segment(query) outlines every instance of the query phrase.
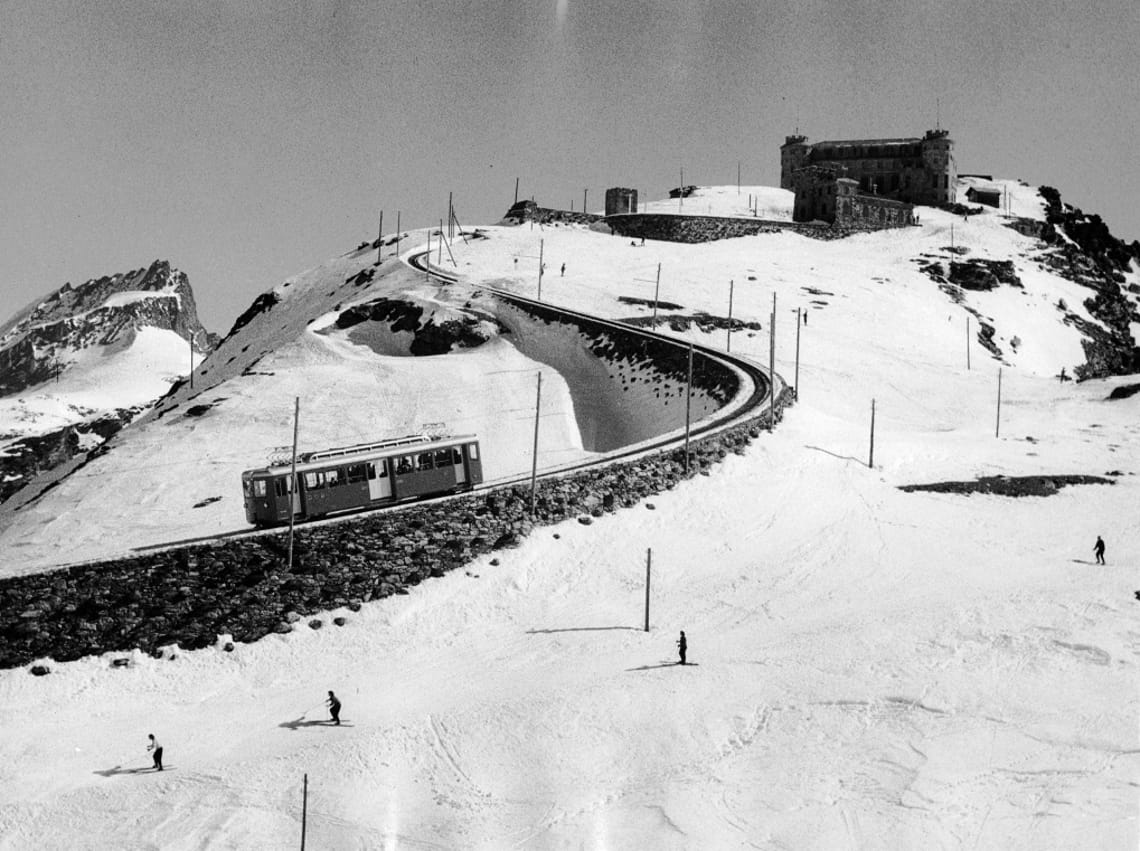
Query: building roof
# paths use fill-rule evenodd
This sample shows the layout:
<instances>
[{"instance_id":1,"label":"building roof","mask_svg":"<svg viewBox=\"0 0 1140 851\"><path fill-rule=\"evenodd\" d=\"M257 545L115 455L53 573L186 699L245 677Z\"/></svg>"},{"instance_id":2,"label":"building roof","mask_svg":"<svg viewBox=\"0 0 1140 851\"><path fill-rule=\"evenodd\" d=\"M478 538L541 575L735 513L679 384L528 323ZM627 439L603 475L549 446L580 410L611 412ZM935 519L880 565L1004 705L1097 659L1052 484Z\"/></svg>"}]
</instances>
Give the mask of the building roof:
<instances>
[{"instance_id":1,"label":"building roof","mask_svg":"<svg viewBox=\"0 0 1140 851\"><path fill-rule=\"evenodd\" d=\"M844 140L829 140L812 143L810 147L836 147L879 145L908 144L920 143L924 140L919 137L900 137L898 138L864 139Z\"/></svg>"}]
</instances>

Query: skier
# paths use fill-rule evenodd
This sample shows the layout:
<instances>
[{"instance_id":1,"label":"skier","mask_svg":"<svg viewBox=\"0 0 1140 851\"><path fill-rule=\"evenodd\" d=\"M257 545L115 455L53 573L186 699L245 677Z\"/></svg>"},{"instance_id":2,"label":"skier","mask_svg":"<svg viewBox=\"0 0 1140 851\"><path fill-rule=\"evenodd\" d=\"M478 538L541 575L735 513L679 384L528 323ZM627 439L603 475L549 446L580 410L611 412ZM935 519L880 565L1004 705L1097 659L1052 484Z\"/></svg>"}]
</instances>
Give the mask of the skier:
<instances>
[{"instance_id":1,"label":"skier","mask_svg":"<svg viewBox=\"0 0 1140 851\"><path fill-rule=\"evenodd\" d=\"M339 715L341 707L341 703L332 690L328 692L329 697L326 701L329 707L331 717L335 725L339 726L340 722Z\"/></svg>"},{"instance_id":2,"label":"skier","mask_svg":"<svg viewBox=\"0 0 1140 851\"><path fill-rule=\"evenodd\" d=\"M1059 376L1059 382L1064 383L1068 378L1065 367L1063 366L1060 371Z\"/></svg>"},{"instance_id":3,"label":"skier","mask_svg":"<svg viewBox=\"0 0 1140 851\"><path fill-rule=\"evenodd\" d=\"M1098 564L1103 565L1105 564L1104 556L1105 548L1105 544L1102 538L1098 535L1094 549L1094 553Z\"/></svg>"},{"instance_id":4,"label":"skier","mask_svg":"<svg viewBox=\"0 0 1140 851\"><path fill-rule=\"evenodd\" d=\"M680 660L679 664L684 665L686 664L687 641L683 629L677 642Z\"/></svg>"},{"instance_id":5,"label":"skier","mask_svg":"<svg viewBox=\"0 0 1140 851\"><path fill-rule=\"evenodd\" d=\"M150 742L147 748L148 752L153 750L153 766L158 772L163 770L162 760L163 752L163 748L153 734L148 735Z\"/></svg>"}]
</instances>

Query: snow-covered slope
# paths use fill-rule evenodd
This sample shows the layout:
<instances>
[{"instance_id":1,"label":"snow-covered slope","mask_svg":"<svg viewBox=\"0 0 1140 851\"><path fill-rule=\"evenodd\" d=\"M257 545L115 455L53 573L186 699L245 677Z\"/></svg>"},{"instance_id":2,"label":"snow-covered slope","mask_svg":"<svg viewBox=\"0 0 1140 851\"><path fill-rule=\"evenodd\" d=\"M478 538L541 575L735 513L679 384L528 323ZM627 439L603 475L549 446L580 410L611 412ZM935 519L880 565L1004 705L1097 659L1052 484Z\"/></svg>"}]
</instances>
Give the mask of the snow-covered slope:
<instances>
[{"instance_id":1,"label":"snow-covered slope","mask_svg":"<svg viewBox=\"0 0 1140 851\"><path fill-rule=\"evenodd\" d=\"M204 358L215 338L201 326L187 275L160 260L145 268L91 280L74 287L69 283L11 317L0 328L0 481L0 499L6 498L38 472L68 459L71 455L94 448L169 390L174 382L189 372L192 344L198 361Z\"/></svg>"},{"instance_id":2,"label":"snow-covered slope","mask_svg":"<svg viewBox=\"0 0 1140 851\"><path fill-rule=\"evenodd\" d=\"M111 668L106 657L62 665L46 678L0 671L0 848L280 848L299 838L302 776L308 774L307 841L317 848L1136 848L1137 644L1134 559L1140 540L1133 507L1140 502L1140 395L1109 401L1109 392L1135 377L1060 384L1055 373L1081 361L1080 332L1054 306L1083 311L1083 294L1035 262L1040 244L1005 227L997 211L963 218L924 208L921 227L821 243L782 233L701 245L634 244L579 228L486 228L488 238L454 246L461 277L534 292L539 238L548 262L543 299L610 316L648 315L620 297L652 298L657 262L662 263L661 299L723 317L734 280L733 317L762 323L763 331L733 333L732 348L766 362L774 294L777 370L799 385L799 400L772 435L644 506L535 532L519 547L398 595L258 643ZM370 431L377 415L401 429L435 413L483 417L477 427L512 428L486 387L501 380L505 410L530 403L534 367L500 339L453 355L385 359L372 348L312 329L326 326L342 282L373 259L349 255L278 288L278 302L225 342L200 379L215 384L120 438L134 451L107 453L101 477L63 483L0 536L5 553L33 552L36 526L47 536L94 534L127 536L140 517L95 512L85 489L142 489L155 507L200 495L184 489L192 476L228 483L254 446L288 442L293 395L304 398L302 443ZM1110 484L1064 488L1046 499L901 492L898 485L989 475L1109 474ZM950 258L951 239L977 257L1013 261L1024 288L947 292L919 267ZM966 327L980 317L991 321L1003 361L999 419L998 362ZM140 776L149 731L165 744L168 774ZM344 700L342 728L320 724L329 688ZM652 549L651 631L642 631L646 554ZM688 633L690 667L673 666L678 630ZM88 518L53 528L48 506ZM1091 563L1096 534L1108 542L1108 565ZM726 337L690 328L677 334L715 345ZM868 467L871 402L876 404L874 467ZM184 415L191 404L212 405L197 418ZM1030 209L1032 189L1010 184ZM511 441L496 447L509 467Z\"/></svg>"}]
</instances>

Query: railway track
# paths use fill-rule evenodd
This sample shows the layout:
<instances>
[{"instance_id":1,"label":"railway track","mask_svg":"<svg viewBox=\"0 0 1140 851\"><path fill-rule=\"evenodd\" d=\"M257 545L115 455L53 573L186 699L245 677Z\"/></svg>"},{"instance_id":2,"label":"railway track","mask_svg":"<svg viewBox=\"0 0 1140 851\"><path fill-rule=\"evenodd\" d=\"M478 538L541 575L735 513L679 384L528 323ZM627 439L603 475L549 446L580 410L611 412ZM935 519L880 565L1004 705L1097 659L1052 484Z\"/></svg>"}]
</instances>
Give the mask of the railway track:
<instances>
[{"instance_id":1,"label":"railway track","mask_svg":"<svg viewBox=\"0 0 1140 851\"><path fill-rule=\"evenodd\" d=\"M773 386L781 393L784 385L778 374L771 378L766 368L746 358L698 344L692 344L693 351L735 372L743 385L751 388L742 399L741 394L728 405L689 428L689 441L710 436L753 418L766 405L770 405ZM537 479L548 479L591 468L597 468L643 456L683 447L685 442L684 428L639 443L599 455L589 460L540 469ZM585 320L627 335L635 335L664 342L687 352L689 344L668 335L529 298L513 292L478 283L479 288L505 301L524 306L539 306L545 310L552 310L567 318ZM347 513L324 519L305 521L303 525L309 528L348 521L373 514L459 498L466 495L529 483L531 478L528 474L515 477L486 481L474 490ZM252 529L245 527L227 532L134 548L132 552L152 552L211 542L280 534L282 529ZM430 264L427 250L405 254L405 260L410 266L443 283L456 284L460 282L458 277Z\"/></svg>"}]
</instances>

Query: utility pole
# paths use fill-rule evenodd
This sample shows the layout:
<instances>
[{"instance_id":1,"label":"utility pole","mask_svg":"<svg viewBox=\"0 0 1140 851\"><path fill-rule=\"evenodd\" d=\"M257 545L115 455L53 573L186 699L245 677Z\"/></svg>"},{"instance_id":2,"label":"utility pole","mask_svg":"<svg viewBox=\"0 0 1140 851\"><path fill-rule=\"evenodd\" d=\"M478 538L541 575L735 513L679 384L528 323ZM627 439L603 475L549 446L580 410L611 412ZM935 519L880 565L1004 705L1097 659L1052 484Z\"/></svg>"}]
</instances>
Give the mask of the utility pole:
<instances>
[{"instance_id":1,"label":"utility pole","mask_svg":"<svg viewBox=\"0 0 1140 851\"><path fill-rule=\"evenodd\" d=\"M679 199L679 211L683 209L684 183L683 165L680 169L681 184L679 188L678 201Z\"/></svg>"},{"instance_id":2,"label":"utility pole","mask_svg":"<svg viewBox=\"0 0 1140 851\"><path fill-rule=\"evenodd\" d=\"M656 329L659 294L659 290L661 269L661 264L659 261L657 268L653 308L652 328Z\"/></svg>"},{"instance_id":3,"label":"utility pole","mask_svg":"<svg viewBox=\"0 0 1140 851\"><path fill-rule=\"evenodd\" d=\"M299 397L295 397L295 407L293 437L291 467L291 472L288 491L289 507L289 528L287 566L287 570L291 572L293 561L293 551L295 518L294 501L297 493L296 468L299 421Z\"/></svg>"},{"instance_id":4,"label":"utility pole","mask_svg":"<svg viewBox=\"0 0 1140 851\"><path fill-rule=\"evenodd\" d=\"M652 548L647 548L646 575L645 598L645 608L644 629L645 633L649 631L650 592L651 578Z\"/></svg>"},{"instance_id":5,"label":"utility pole","mask_svg":"<svg viewBox=\"0 0 1140 851\"><path fill-rule=\"evenodd\" d=\"M449 240L454 240L453 219L453 193L449 191L448 218L448 236Z\"/></svg>"},{"instance_id":6,"label":"utility pole","mask_svg":"<svg viewBox=\"0 0 1140 851\"><path fill-rule=\"evenodd\" d=\"M734 281L730 279L730 289L728 307L728 323L726 341L726 351L731 352L732 319L733 303Z\"/></svg>"},{"instance_id":7,"label":"utility pole","mask_svg":"<svg viewBox=\"0 0 1140 851\"><path fill-rule=\"evenodd\" d=\"M588 188L584 188L583 203L582 208L582 212L585 213L587 212L587 204Z\"/></svg>"},{"instance_id":8,"label":"utility pole","mask_svg":"<svg viewBox=\"0 0 1140 851\"><path fill-rule=\"evenodd\" d=\"M967 314L966 321L966 346L967 366L968 372L971 368L970 355L970 318Z\"/></svg>"},{"instance_id":9,"label":"utility pole","mask_svg":"<svg viewBox=\"0 0 1140 851\"><path fill-rule=\"evenodd\" d=\"M1001 400L1002 378L1002 369L999 365L997 392L997 407L995 427L995 438L1000 437L1000 422Z\"/></svg>"},{"instance_id":10,"label":"utility pole","mask_svg":"<svg viewBox=\"0 0 1140 851\"><path fill-rule=\"evenodd\" d=\"M793 398L798 402L799 370L800 340L801 318L801 309L797 307L797 330L795 356L795 381L793 389Z\"/></svg>"},{"instance_id":11,"label":"utility pole","mask_svg":"<svg viewBox=\"0 0 1140 851\"><path fill-rule=\"evenodd\" d=\"M440 244L438 250L438 258L437 265L442 266L442 253L444 240L443 221L441 218L440 223Z\"/></svg>"},{"instance_id":12,"label":"utility pole","mask_svg":"<svg viewBox=\"0 0 1140 851\"><path fill-rule=\"evenodd\" d=\"M514 197L514 204L517 204L518 200L519 180L518 176L516 178L515 190Z\"/></svg>"},{"instance_id":13,"label":"utility pole","mask_svg":"<svg viewBox=\"0 0 1140 851\"><path fill-rule=\"evenodd\" d=\"M737 180L738 194L740 194L741 186L741 164L738 159L738 169Z\"/></svg>"},{"instance_id":14,"label":"utility pole","mask_svg":"<svg viewBox=\"0 0 1140 851\"><path fill-rule=\"evenodd\" d=\"M193 332L191 332L188 338L189 346L190 363L189 382L190 389L192 390L194 386L194 363Z\"/></svg>"},{"instance_id":15,"label":"utility pole","mask_svg":"<svg viewBox=\"0 0 1140 851\"><path fill-rule=\"evenodd\" d=\"M375 265L379 266L381 262L382 254L383 219L383 210L380 214L377 244L377 259Z\"/></svg>"},{"instance_id":16,"label":"utility pole","mask_svg":"<svg viewBox=\"0 0 1140 851\"><path fill-rule=\"evenodd\" d=\"M302 819L301 846L301 851L305 851L306 830L307 822L307 772L303 777L303 796Z\"/></svg>"},{"instance_id":17,"label":"utility pole","mask_svg":"<svg viewBox=\"0 0 1140 851\"><path fill-rule=\"evenodd\" d=\"M399 255L400 229L401 226L400 221L400 212L398 209L397 214L397 223L396 246L396 252L397 256Z\"/></svg>"},{"instance_id":18,"label":"utility pole","mask_svg":"<svg viewBox=\"0 0 1140 851\"><path fill-rule=\"evenodd\" d=\"M870 446L868 467L873 469L874 447L875 410L875 400L872 398L871 412L870 435Z\"/></svg>"},{"instance_id":19,"label":"utility pole","mask_svg":"<svg viewBox=\"0 0 1140 851\"><path fill-rule=\"evenodd\" d=\"M689 342L688 361L686 392L686 409L685 432L684 457L685 461L684 468L687 475L690 468L689 448L691 413L692 383L693 367L693 343Z\"/></svg>"},{"instance_id":20,"label":"utility pole","mask_svg":"<svg viewBox=\"0 0 1140 851\"><path fill-rule=\"evenodd\" d=\"M540 370L537 377L536 407L532 456L531 492L530 509L530 515L533 520L536 508L537 453L538 449L542 375Z\"/></svg>"},{"instance_id":21,"label":"utility pole","mask_svg":"<svg viewBox=\"0 0 1140 851\"><path fill-rule=\"evenodd\" d=\"M424 267L425 265L425 281L430 281L430 265L431 243L431 239L430 226L427 231L427 236L428 244L426 253Z\"/></svg>"},{"instance_id":22,"label":"utility pole","mask_svg":"<svg viewBox=\"0 0 1140 851\"><path fill-rule=\"evenodd\" d=\"M770 383L770 411L769 432L774 431L774 406L776 385L774 368L775 346L776 322L776 294L774 291L772 310L770 320L770 356L769 361Z\"/></svg>"},{"instance_id":23,"label":"utility pole","mask_svg":"<svg viewBox=\"0 0 1140 851\"><path fill-rule=\"evenodd\" d=\"M540 260L538 276L537 300L541 302L541 290L544 267L544 262L543 258L544 254L544 240L540 239L540 255L539 260Z\"/></svg>"}]
</instances>

